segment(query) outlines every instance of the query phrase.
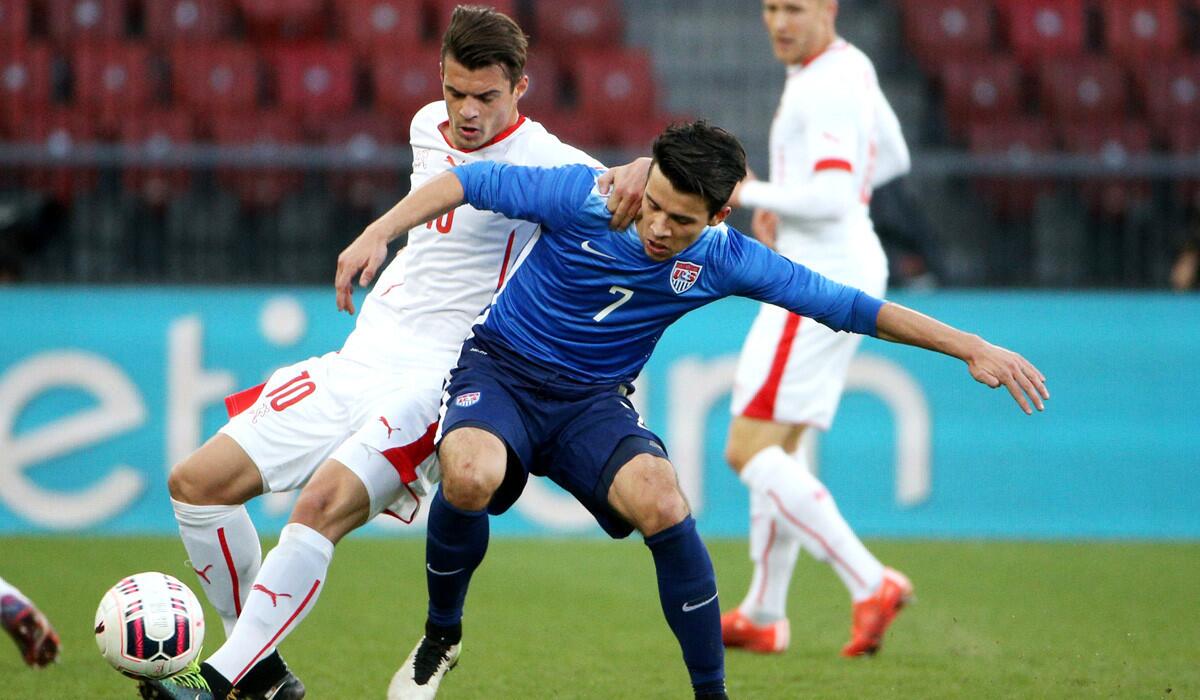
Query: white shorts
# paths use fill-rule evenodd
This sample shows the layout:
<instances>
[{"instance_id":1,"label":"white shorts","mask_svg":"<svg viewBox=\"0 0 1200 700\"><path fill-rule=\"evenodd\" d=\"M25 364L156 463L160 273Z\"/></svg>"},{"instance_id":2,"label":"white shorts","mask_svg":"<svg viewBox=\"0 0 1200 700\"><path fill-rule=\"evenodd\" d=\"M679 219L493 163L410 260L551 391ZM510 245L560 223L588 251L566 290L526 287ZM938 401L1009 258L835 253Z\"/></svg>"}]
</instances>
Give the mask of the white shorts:
<instances>
[{"instance_id":1,"label":"white shorts","mask_svg":"<svg viewBox=\"0 0 1200 700\"><path fill-rule=\"evenodd\" d=\"M441 476L433 443L445 369L416 365L384 370L367 366L333 352L285 367L273 373L250 406L233 416L220 431L235 440L258 466L267 492L283 492L301 488L325 459L332 458L344 464L360 478L370 495L371 517L385 511L409 523L417 514L421 498L429 494Z\"/></svg>"}]
</instances>

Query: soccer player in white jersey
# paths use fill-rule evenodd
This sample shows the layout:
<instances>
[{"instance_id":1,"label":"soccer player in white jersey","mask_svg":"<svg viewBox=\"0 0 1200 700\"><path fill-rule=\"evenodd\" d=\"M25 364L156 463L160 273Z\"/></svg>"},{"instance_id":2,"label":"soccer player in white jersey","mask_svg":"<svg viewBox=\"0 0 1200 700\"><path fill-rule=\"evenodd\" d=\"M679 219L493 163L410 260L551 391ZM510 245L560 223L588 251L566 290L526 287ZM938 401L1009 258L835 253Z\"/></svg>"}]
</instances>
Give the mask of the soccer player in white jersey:
<instances>
[{"instance_id":1,"label":"soccer player in white jersey","mask_svg":"<svg viewBox=\"0 0 1200 700\"><path fill-rule=\"evenodd\" d=\"M223 698L236 686L244 697L297 698L305 692L274 649L312 609L325 581L335 543L382 511L409 523L439 475L432 444L442 386L475 317L504 283L537 226L463 206L409 231L407 246L382 273L342 350L277 370L261 390L239 400L248 405L201 448L171 471L169 487L182 538L205 593L221 615L228 639L204 665L168 680L142 683L144 697ZM458 7L443 39L442 75L445 100L422 107L412 121L413 189L452 167L479 160L496 160L527 165L600 164L582 151L566 145L517 110L529 80L524 75L527 40L513 20L487 7ZM261 562L259 539L243 504L260 494L304 487L276 548ZM635 215L649 161L629 168L629 184L614 185L618 223Z\"/></svg>"},{"instance_id":2,"label":"soccer player in white jersey","mask_svg":"<svg viewBox=\"0 0 1200 700\"><path fill-rule=\"evenodd\" d=\"M806 429L828 430L845 384L848 367L862 336L838 333L776 306L763 304L745 342L736 373L726 458L750 492L752 582L740 606L721 617L724 644L764 653L781 653L790 643L785 601L800 547L831 566L848 589L854 606L851 638L841 651L848 657L876 652L886 629L913 591L905 575L884 566L870 553L843 518L829 493L812 473L800 441ZM838 281L881 297L886 286L887 260L871 223L868 205L873 187L908 171L909 157L897 118L880 89L870 58L835 34L837 0L763 0L763 18L777 59L787 66L787 81L770 131L770 181L745 180L733 195L733 205L757 208L752 222L755 236L785 256Z\"/></svg>"},{"instance_id":3,"label":"soccer player in white jersey","mask_svg":"<svg viewBox=\"0 0 1200 700\"><path fill-rule=\"evenodd\" d=\"M32 668L40 668L57 661L60 642L59 637L44 614L38 609L34 603L12 584L0 577L0 626L10 635L17 647L24 662Z\"/></svg>"}]
</instances>

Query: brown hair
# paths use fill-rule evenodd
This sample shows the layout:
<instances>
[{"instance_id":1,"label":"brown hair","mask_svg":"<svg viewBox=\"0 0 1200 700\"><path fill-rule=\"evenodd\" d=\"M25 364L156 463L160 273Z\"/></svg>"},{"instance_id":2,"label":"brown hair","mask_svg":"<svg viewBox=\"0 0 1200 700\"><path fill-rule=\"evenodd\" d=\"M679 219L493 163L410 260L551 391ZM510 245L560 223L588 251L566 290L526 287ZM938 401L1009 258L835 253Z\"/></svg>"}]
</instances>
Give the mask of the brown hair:
<instances>
[{"instance_id":1,"label":"brown hair","mask_svg":"<svg viewBox=\"0 0 1200 700\"><path fill-rule=\"evenodd\" d=\"M516 84L524 74L528 44L528 39L514 20L490 7L471 5L459 5L453 11L450 23L443 37L441 56L444 61L449 56L469 70L476 70L495 65L501 66L512 85Z\"/></svg>"}]
</instances>

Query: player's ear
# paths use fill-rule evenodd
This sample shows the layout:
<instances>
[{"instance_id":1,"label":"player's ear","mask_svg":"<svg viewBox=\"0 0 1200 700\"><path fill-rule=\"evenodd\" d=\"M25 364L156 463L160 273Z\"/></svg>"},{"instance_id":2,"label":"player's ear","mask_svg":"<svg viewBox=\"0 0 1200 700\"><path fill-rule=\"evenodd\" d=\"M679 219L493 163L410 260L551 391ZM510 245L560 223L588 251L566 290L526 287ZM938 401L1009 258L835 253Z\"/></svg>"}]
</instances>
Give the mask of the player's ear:
<instances>
[{"instance_id":1,"label":"player's ear","mask_svg":"<svg viewBox=\"0 0 1200 700\"><path fill-rule=\"evenodd\" d=\"M516 99L519 100L525 94L528 89L530 79L528 75L523 75L516 83L514 87L514 94Z\"/></svg>"},{"instance_id":2,"label":"player's ear","mask_svg":"<svg viewBox=\"0 0 1200 700\"><path fill-rule=\"evenodd\" d=\"M710 218L709 225L714 226L723 222L733 210L730 206L726 205Z\"/></svg>"}]
</instances>

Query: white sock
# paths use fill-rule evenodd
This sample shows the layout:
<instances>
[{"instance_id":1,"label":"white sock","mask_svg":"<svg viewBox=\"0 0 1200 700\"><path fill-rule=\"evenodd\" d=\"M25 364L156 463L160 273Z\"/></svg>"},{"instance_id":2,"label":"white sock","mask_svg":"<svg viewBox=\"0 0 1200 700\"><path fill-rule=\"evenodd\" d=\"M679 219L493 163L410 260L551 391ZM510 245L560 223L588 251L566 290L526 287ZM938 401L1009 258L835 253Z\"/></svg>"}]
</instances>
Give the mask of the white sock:
<instances>
[{"instance_id":1,"label":"white sock","mask_svg":"<svg viewBox=\"0 0 1200 700\"><path fill-rule=\"evenodd\" d=\"M283 528L278 545L269 552L251 588L253 594L247 599L241 615L228 639L207 662L223 676L236 685L257 662L271 653L279 643L299 625L313 607L326 578L334 547L333 543L315 530L298 523L291 523Z\"/></svg>"},{"instance_id":2,"label":"white sock","mask_svg":"<svg viewBox=\"0 0 1200 700\"><path fill-rule=\"evenodd\" d=\"M24 601L28 602L28 598L21 593L22 592L2 578L0 578L0 598L10 595L14 596Z\"/></svg>"},{"instance_id":3,"label":"white sock","mask_svg":"<svg viewBox=\"0 0 1200 700\"><path fill-rule=\"evenodd\" d=\"M181 537L189 557L189 565L196 572L198 581L206 596L220 615L227 637L231 632L261 565L262 555L258 534L244 506L217 505L199 506L182 503L171 499Z\"/></svg>"},{"instance_id":4,"label":"white sock","mask_svg":"<svg viewBox=\"0 0 1200 700\"><path fill-rule=\"evenodd\" d=\"M739 607L741 612L757 624L764 625L786 618L786 602L788 590L800 548L800 542L789 529L780 527L776 521L774 505L765 492L751 491L750 515L751 519L750 546L750 556L754 566L753 576L748 592Z\"/></svg>"},{"instance_id":5,"label":"white sock","mask_svg":"<svg viewBox=\"0 0 1200 700\"><path fill-rule=\"evenodd\" d=\"M741 478L752 490L764 493L774 508L774 520L779 530L789 530L815 559L829 563L846 586L854 603L864 600L874 593L882 581L884 567L865 547L842 517L830 493L809 471L802 455L790 456L779 446L772 446L756 454L742 471Z\"/></svg>"}]
</instances>

